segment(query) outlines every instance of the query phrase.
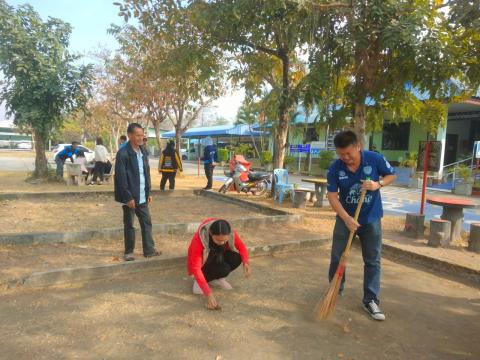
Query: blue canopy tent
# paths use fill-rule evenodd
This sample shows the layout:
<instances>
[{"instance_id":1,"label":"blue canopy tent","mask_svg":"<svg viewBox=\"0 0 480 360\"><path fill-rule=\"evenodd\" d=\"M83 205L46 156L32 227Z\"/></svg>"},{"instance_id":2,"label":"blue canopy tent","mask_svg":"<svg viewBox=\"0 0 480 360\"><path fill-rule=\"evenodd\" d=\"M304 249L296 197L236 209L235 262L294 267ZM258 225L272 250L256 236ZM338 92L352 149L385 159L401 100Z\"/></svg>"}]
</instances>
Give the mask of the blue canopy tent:
<instances>
[{"instance_id":1,"label":"blue canopy tent","mask_svg":"<svg viewBox=\"0 0 480 360\"><path fill-rule=\"evenodd\" d=\"M182 138L194 138L198 139L206 137L218 138L222 137L226 138L231 137L258 137L262 135L262 131L253 130L253 125L251 130L248 125L219 125L221 126L200 127L192 128L187 130L182 136ZM162 138L175 138L175 131L170 131L162 134Z\"/></svg>"},{"instance_id":2,"label":"blue canopy tent","mask_svg":"<svg viewBox=\"0 0 480 360\"><path fill-rule=\"evenodd\" d=\"M242 124L240 125L225 125L190 128L182 135L182 139L188 139L187 147L188 159L192 160L196 159L201 152L200 144L201 145L200 139L212 138L214 143L216 143L218 147L223 147L234 142L251 142L252 137L256 138L263 135L268 137L268 133L256 130L251 126ZM171 131L161 134L162 138L170 139L171 138L175 138L175 131Z\"/></svg>"}]
</instances>

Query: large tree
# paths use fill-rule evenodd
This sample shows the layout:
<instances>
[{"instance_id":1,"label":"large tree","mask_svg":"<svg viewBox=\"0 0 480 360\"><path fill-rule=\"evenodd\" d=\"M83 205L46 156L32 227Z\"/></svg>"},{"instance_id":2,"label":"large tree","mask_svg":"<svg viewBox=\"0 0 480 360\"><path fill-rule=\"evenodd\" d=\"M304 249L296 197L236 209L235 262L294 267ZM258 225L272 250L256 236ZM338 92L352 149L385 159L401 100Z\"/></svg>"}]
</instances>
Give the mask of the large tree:
<instances>
[{"instance_id":1,"label":"large tree","mask_svg":"<svg viewBox=\"0 0 480 360\"><path fill-rule=\"evenodd\" d=\"M34 177L45 178L48 173L47 161L45 153L45 143L50 137L54 129L59 129L66 116L84 106L89 96L92 76L90 66L75 66L78 56L71 54L68 50L71 25L55 18L49 18L44 22L35 10L29 5L20 6L16 9L8 5L4 0L0 0L0 69L4 77L0 90L0 100L6 104L7 113L14 117L14 124L20 128L32 132L34 137L36 155Z\"/></svg>"},{"instance_id":2,"label":"large tree","mask_svg":"<svg viewBox=\"0 0 480 360\"><path fill-rule=\"evenodd\" d=\"M277 118L275 136L274 167L282 167L285 154L289 123L288 114L291 108L295 106L295 94L298 81L292 78L293 68L297 62L299 49L306 43L306 30L310 25L309 20L309 11L294 1L276 0L272 1L258 0L227 0L225 1L193 1L193 6L196 24L207 36L212 45L219 47L228 54L232 54L237 63L233 68L232 73L234 80L243 80L242 84L252 95L259 95L265 86L270 86L277 94L278 101L277 108Z\"/></svg>"},{"instance_id":3,"label":"large tree","mask_svg":"<svg viewBox=\"0 0 480 360\"><path fill-rule=\"evenodd\" d=\"M363 142L365 130L378 128L386 118L396 121L408 118L422 123L431 134L446 123L446 103L475 92L474 64L478 70L478 59L468 55L469 51L473 53L471 44L474 34L458 28L452 15L446 16L445 5L449 6L452 14L456 14L454 2L406 0L398 1L370 0L366 1L352 1L352 11L332 14L332 24L330 28L320 27L314 33L310 63L311 87L324 104L332 104L334 109L350 109L354 126ZM333 88L333 92L320 92L317 85L326 79L329 85L322 89L328 89L339 80L344 86ZM331 73L325 69L335 69Z\"/></svg>"},{"instance_id":4,"label":"large tree","mask_svg":"<svg viewBox=\"0 0 480 360\"><path fill-rule=\"evenodd\" d=\"M137 64L137 68L141 68L143 77L142 84L150 83L154 85L151 93L161 97L164 108L163 117L170 119L175 129L177 141L177 150L180 146L180 139L183 134L193 123L197 118L199 113L223 92L223 77L224 69L221 55L218 50L206 45L196 27L191 22L192 14L187 2L167 0L126 0L119 4L121 14L128 20L132 16L136 18L138 23L135 27L131 26L129 31L136 34L136 40L144 54L143 59Z\"/></svg>"}]
</instances>

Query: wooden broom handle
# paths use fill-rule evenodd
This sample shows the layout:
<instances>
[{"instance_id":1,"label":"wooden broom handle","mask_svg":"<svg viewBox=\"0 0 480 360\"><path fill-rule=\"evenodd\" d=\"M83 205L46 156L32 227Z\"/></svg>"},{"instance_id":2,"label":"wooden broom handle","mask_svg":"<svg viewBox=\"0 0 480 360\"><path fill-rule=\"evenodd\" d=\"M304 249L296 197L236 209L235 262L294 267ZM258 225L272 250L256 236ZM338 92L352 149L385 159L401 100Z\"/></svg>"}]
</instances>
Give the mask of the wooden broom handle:
<instances>
[{"instance_id":1,"label":"wooden broom handle","mask_svg":"<svg viewBox=\"0 0 480 360\"><path fill-rule=\"evenodd\" d=\"M366 190L362 190L360 198L355 211L354 218L355 221L358 221L359 216L366 194ZM344 257L348 257L353 239L354 236L356 231L350 231L350 232L347 244L343 255Z\"/></svg>"}]
</instances>

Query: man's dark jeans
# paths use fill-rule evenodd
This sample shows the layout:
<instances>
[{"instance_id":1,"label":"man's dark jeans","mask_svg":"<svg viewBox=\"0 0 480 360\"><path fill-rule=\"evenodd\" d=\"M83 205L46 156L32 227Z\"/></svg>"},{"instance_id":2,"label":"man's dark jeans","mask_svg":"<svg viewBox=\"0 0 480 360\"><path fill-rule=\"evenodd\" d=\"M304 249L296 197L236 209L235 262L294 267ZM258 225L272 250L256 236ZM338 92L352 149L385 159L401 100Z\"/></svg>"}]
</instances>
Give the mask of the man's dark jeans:
<instances>
[{"instance_id":1,"label":"man's dark jeans","mask_svg":"<svg viewBox=\"0 0 480 360\"><path fill-rule=\"evenodd\" d=\"M130 254L134 252L135 244L135 237L134 218L136 214L140 224L143 248L143 254L146 256L153 254L155 251L155 246L152 234L152 223L148 205L149 204L145 203L140 205L136 205L136 209L131 209L125 205L123 207L124 237L125 247L125 254Z\"/></svg>"},{"instance_id":2,"label":"man's dark jeans","mask_svg":"<svg viewBox=\"0 0 480 360\"><path fill-rule=\"evenodd\" d=\"M381 244L382 240L381 223L380 219L372 223L361 226L357 232L361 242L362 254L364 262L364 290L363 303L366 304L373 300L379 305L378 297L380 289L381 267ZM346 226L342 219L337 216L333 234L333 240L331 254L331 259L329 271L329 282L333 279L341 257L345 249L348 239L350 231ZM340 290L343 291L346 275L344 273Z\"/></svg>"},{"instance_id":3,"label":"man's dark jeans","mask_svg":"<svg viewBox=\"0 0 480 360\"><path fill-rule=\"evenodd\" d=\"M207 188L211 189L213 185L213 178L214 166L211 164L204 164L205 174L207 178Z\"/></svg>"},{"instance_id":4,"label":"man's dark jeans","mask_svg":"<svg viewBox=\"0 0 480 360\"><path fill-rule=\"evenodd\" d=\"M55 157L56 169L56 176L63 179L64 173L65 160L60 159L59 157Z\"/></svg>"}]
</instances>

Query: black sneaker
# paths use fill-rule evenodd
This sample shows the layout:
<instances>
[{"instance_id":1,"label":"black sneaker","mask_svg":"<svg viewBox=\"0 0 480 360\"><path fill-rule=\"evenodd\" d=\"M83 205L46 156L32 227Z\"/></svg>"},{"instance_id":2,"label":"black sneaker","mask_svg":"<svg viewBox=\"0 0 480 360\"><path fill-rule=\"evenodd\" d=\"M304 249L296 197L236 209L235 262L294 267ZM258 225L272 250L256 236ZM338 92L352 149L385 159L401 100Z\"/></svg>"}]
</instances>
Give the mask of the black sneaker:
<instances>
[{"instance_id":1,"label":"black sneaker","mask_svg":"<svg viewBox=\"0 0 480 360\"><path fill-rule=\"evenodd\" d=\"M364 304L363 307L366 312L369 313L372 318L378 321L383 321L385 320L385 316L378 306L378 304L376 304L374 300L373 300L368 303L369 304Z\"/></svg>"}]
</instances>

